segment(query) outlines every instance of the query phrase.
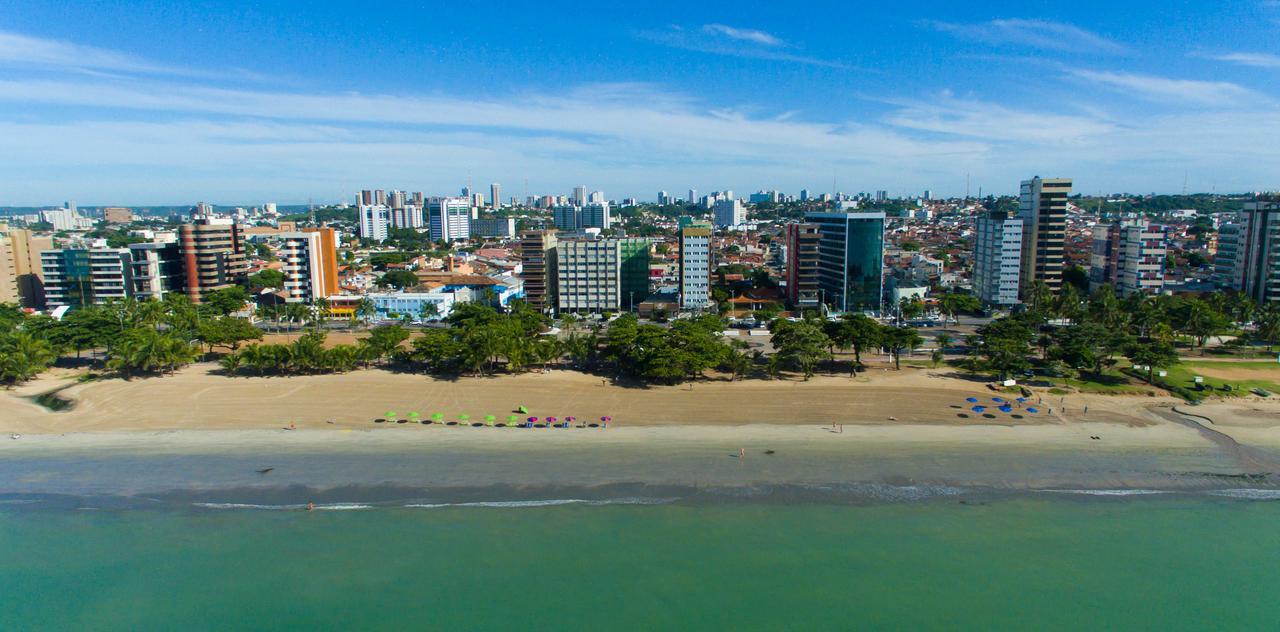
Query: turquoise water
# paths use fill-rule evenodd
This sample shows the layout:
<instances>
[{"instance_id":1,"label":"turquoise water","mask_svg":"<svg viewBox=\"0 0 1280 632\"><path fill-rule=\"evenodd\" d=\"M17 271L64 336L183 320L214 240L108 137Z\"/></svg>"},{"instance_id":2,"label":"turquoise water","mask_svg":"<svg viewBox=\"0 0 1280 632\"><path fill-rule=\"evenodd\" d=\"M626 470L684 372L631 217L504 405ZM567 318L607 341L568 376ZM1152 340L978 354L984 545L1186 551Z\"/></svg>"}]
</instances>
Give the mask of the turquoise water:
<instances>
[{"instance_id":1,"label":"turquoise water","mask_svg":"<svg viewBox=\"0 0 1280 632\"><path fill-rule=\"evenodd\" d=\"M751 504L711 505L383 508L360 511L290 511L186 509L87 511L0 507L0 629L535 629L539 630L792 629L1274 629L1280 618L1280 503L1203 498L1076 499L1044 496L966 505L950 500L859 506Z\"/></svg>"}]
</instances>

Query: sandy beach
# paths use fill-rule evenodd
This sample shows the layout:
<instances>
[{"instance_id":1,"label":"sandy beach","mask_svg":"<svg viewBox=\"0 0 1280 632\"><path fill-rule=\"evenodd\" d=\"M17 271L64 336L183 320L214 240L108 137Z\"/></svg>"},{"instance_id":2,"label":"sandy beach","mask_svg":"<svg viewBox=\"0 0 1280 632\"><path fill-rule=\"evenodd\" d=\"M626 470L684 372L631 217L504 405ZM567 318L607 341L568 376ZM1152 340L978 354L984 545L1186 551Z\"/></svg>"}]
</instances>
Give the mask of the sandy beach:
<instances>
[{"instance_id":1,"label":"sandy beach","mask_svg":"<svg viewBox=\"0 0 1280 632\"><path fill-rule=\"evenodd\" d=\"M0 395L0 433L21 438L0 440L0 493L141 493L173 488L240 489L263 486L305 489L386 486L476 489L487 486L723 485L974 485L997 489L1088 488L1185 488L1216 484L1214 477L1236 477L1280 470L1280 405L1250 400L1212 403L1186 410L1213 420L1194 422L1173 412L1177 400L1156 397L1044 394L1043 413L982 415L970 412L966 396L989 400L996 393L944 370L873 371L858 377L817 376L811 380L708 380L678 387L627 387L571 371L450 380L373 369L340 375L278 378L227 378L205 363L162 378L81 382L54 374ZM388 411L480 419L489 413L503 419L521 404L536 416L614 417L610 428L518 429L374 422ZM32 396L54 390L73 405L56 413L33 402ZM273 467L269 479L256 472Z\"/></svg>"},{"instance_id":2,"label":"sandy beach","mask_svg":"<svg viewBox=\"0 0 1280 632\"><path fill-rule=\"evenodd\" d=\"M214 364L197 364L168 376L127 381L113 378L79 384L54 374L0 395L0 432L45 433L176 430L274 429L291 422L300 428L370 428L371 420L393 410L403 417L413 410L426 417L439 412L449 420L466 413L475 420L491 414L503 419L521 405L538 417L571 415L586 421L612 415L618 426L682 425L817 424L1037 425L1089 421L1141 426L1153 423L1141 406L1178 401L1173 399L1070 395L1064 399L1047 394L1038 414L1017 410L1011 415L987 410L987 416L972 412L966 397L977 397L990 406L993 394L984 384L955 376L948 370L905 369L901 371L874 369L857 377L820 375L808 380L706 380L679 386L622 387L602 378L567 370L487 378L467 377L450 380L372 369L337 375L229 378L217 373ZM61 388L58 395L74 403L72 409L54 413L32 402L31 396Z\"/></svg>"}]
</instances>

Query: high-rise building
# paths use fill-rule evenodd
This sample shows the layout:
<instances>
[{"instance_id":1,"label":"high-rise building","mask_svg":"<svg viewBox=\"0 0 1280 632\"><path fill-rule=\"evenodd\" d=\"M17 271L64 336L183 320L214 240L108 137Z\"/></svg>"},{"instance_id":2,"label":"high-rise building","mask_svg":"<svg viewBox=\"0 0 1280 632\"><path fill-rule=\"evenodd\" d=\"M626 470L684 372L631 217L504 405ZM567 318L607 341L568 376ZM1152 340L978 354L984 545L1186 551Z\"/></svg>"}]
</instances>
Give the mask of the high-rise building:
<instances>
[{"instance_id":1,"label":"high-rise building","mask_svg":"<svg viewBox=\"0 0 1280 632\"><path fill-rule=\"evenodd\" d=\"M556 287L557 281L556 258L556 250L558 242L555 230L536 230L522 233L520 242L521 276L524 288L525 302L540 313L552 310L556 307Z\"/></svg>"},{"instance_id":2,"label":"high-rise building","mask_svg":"<svg viewBox=\"0 0 1280 632\"><path fill-rule=\"evenodd\" d=\"M553 210L553 224L559 230L569 232L577 231L581 226L581 220L582 210L581 206L567 204L555 206Z\"/></svg>"},{"instance_id":3,"label":"high-rise building","mask_svg":"<svg viewBox=\"0 0 1280 632\"><path fill-rule=\"evenodd\" d=\"M579 228L598 228L605 230L611 228L611 210L608 202L597 202L584 205L581 209L579 217Z\"/></svg>"},{"instance_id":4,"label":"high-rise building","mask_svg":"<svg viewBox=\"0 0 1280 632\"><path fill-rule=\"evenodd\" d=\"M45 306L45 297L43 287L43 271L40 253L53 249L52 237L36 237L31 231L23 229L7 229L0 238L4 242L7 253L4 257L8 263L0 264L7 271L12 270L13 281L16 285L17 298L14 302L20 303L24 307L39 309Z\"/></svg>"},{"instance_id":5,"label":"high-rise building","mask_svg":"<svg viewBox=\"0 0 1280 632\"><path fill-rule=\"evenodd\" d=\"M10 237L0 234L0 305L20 304L21 300L18 288L18 283L16 271L16 263Z\"/></svg>"},{"instance_id":6,"label":"high-rise building","mask_svg":"<svg viewBox=\"0 0 1280 632\"><path fill-rule=\"evenodd\" d=\"M441 197L430 197L428 201L428 224L430 232L430 236L433 241L464 241L470 238L471 206L470 201L465 198Z\"/></svg>"},{"instance_id":7,"label":"high-rise building","mask_svg":"<svg viewBox=\"0 0 1280 632\"><path fill-rule=\"evenodd\" d=\"M1244 224L1237 217L1228 222L1221 224L1219 228L1217 250L1214 261L1214 273L1213 280L1216 286L1221 289L1238 289L1242 287L1244 270L1243 257L1245 250L1244 238L1246 233Z\"/></svg>"},{"instance_id":8,"label":"high-rise building","mask_svg":"<svg viewBox=\"0 0 1280 632\"><path fill-rule=\"evenodd\" d=\"M629 310L648 297L649 243L643 239L591 239L576 238L559 241L556 247L556 298L558 312L597 312Z\"/></svg>"},{"instance_id":9,"label":"high-rise building","mask_svg":"<svg viewBox=\"0 0 1280 632\"><path fill-rule=\"evenodd\" d=\"M416 229L423 227L425 223L423 215L423 207L412 204L407 204L399 208L393 207L389 210L390 223L391 227L400 228Z\"/></svg>"},{"instance_id":10,"label":"high-rise building","mask_svg":"<svg viewBox=\"0 0 1280 632\"><path fill-rule=\"evenodd\" d=\"M730 197L716 201L714 208L714 213L715 227L720 228L730 228L738 226L745 223L745 210L740 200Z\"/></svg>"},{"instance_id":11,"label":"high-rise building","mask_svg":"<svg viewBox=\"0 0 1280 632\"><path fill-rule=\"evenodd\" d=\"M407 194L403 191L397 190L393 190L389 193L388 200L388 206L393 209L404 208L407 202Z\"/></svg>"},{"instance_id":12,"label":"high-rise building","mask_svg":"<svg viewBox=\"0 0 1280 632\"><path fill-rule=\"evenodd\" d=\"M882 312L885 214L881 212L849 212L845 213L807 213L805 222L817 225L820 236L818 242L818 272L819 288L822 299L835 310L843 312Z\"/></svg>"},{"instance_id":13,"label":"high-rise building","mask_svg":"<svg viewBox=\"0 0 1280 632\"><path fill-rule=\"evenodd\" d=\"M1018 303L1020 285L1023 227L1022 220L1003 212L993 211L978 218L976 224L976 231L973 284L975 294L985 305L1010 306Z\"/></svg>"},{"instance_id":14,"label":"high-rise building","mask_svg":"<svg viewBox=\"0 0 1280 632\"><path fill-rule=\"evenodd\" d=\"M357 206L371 206L375 204L374 199L374 194L372 190L362 190L357 197Z\"/></svg>"},{"instance_id":15,"label":"high-rise building","mask_svg":"<svg viewBox=\"0 0 1280 632\"><path fill-rule=\"evenodd\" d=\"M810 193L808 189L801 189L799 196L800 201L810 201Z\"/></svg>"},{"instance_id":16,"label":"high-rise building","mask_svg":"<svg viewBox=\"0 0 1280 632\"><path fill-rule=\"evenodd\" d=\"M387 196L384 190L378 189L374 191L374 199L373 204L378 205L387 206L388 202Z\"/></svg>"},{"instance_id":17,"label":"high-rise building","mask_svg":"<svg viewBox=\"0 0 1280 632\"><path fill-rule=\"evenodd\" d=\"M284 275L284 290L286 302L307 303L330 296L329 288L334 284L329 282L328 275L332 270L328 264L329 261L336 261L336 254L326 254L322 236L319 232L292 232L279 235L283 242L277 254L283 263L282 271Z\"/></svg>"},{"instance_id":18,"label":"high-rise building","mask_svg":"<svg viewBox=\"0 0 1280 632\"><path fill-rule=\"evenodd\" d=\"M1259 200L1246 203L1238 215L1238 246L1230 269L1219 269L1219 278L1231 282L1231 287L1247 295L1259 304L1280 300L1280 202ZM1220 254L1224 245L1220 239Z\"/></svg>"},{"instance_id":19,"label":"high-rise building","mask_svg":"<svg viewBox=\"0 0 1280 632\"><path fill-rule=\"evenodd\" d=\"M1037 282L1043 282L1054 295L1060 291L1065 264L1065 237L1067 201L1073 185L1071 179L1043 179L1037 176L1021 183L1019 217L1022 221L1023 238L1020 283L1021 289L1024 293Z\"/></svg>"},{"instance_id":20,"label":"high-rise building","mask_svg":"<svg viewBox=\"0 0 1280 632\"><path fill-rule=\"evenodd\" d=\"M323 270L323 280L321 287L324 297L333 296L339 294L338 271L338 257L337 250L340 243L339 233L334 228L321 227L319 228L304 228L301 232L318 234L320 239L320 252L321 266Z\"/></svg>"},{"instance_id":21,"label":"high-rise building","mask_svg":"<svg viewBox=\"0 0 1280 632\"><path fill-rule=\"evenodd\" d=\"M179 242L158 242L132 244L129 246L134 297L140 300L163 300L168 293L185 293L186 272Z\"/></svg>"},{"instance_id":22,"label":"high-rise building","mask_svg":"<svg viewBox=\"0 0 1280 632\"><path fill-rule=\"evenodd\" d=\"M605 196L602 191L593 191L588 195L587 202L589 204L601 204L606 203Z\"/></svg>"},{"instance_id":23,"label":"high-rise building","mask_svg":"<svg viewBox=\"0 0 1280 632\"><path fill-rule=\"evenodd\" d=\"M685 202L687 204L697 204L698 200L698 191L694 188L690 188L687 194L688 196Z\"/></svg>"},{"instance_id":24,"label":"high-rise building","mask_svg":"<svg viewBox=\"0 0 1280 632\"><path fill-rule=\"evenodd\" d=\"M584 185L579 185L574 188L573 193L573 204L580 206L587 202L587 187Z\"/></svg>"},{"instance_id":25,"label":"high-rise building","mask_svg":"<svg viewBox=\"0 0 1280 632\"><path fill-rule=\"evenodd\" d=\"M821 298L819 273L820 261L819 254L820 236L820 228L817 224L807 223L791 223L786 225L785 241L787 262L786 274L787 281L786 292L788 303L794 308L800 310L817 308L820 304Z\"/></svg>"},{"instance_id":26,"label":"high-rise building","mask_svg":"<svg viewBox=\"0 0 1280 632\"><path fill-rule=\"evenodd\" d=\"M491 191L490 197L493 209L497 210L502 207L501 198L501 185L498 183L493 183L490 185Z\"/></svg>"},{"instance_id":27,"label":"high-rise building","mask_svg":"<svg viewBox=\"0 0 1280 632\"><path fill-rule=\"evenodd\" d=\"M682 310L699 310L707 308L710 303L710 244L712 228L708 222L691 222L679 230L680 241L679 278L679 305Z\"/></svg>"},{"instance_id":28,"label":"high-rise building","mask_svg":"<svg viewBox=\"0 0 1280 632\"><path fill-rule=\"evenodd\" d=\"M359 234L361 238L376 241L385 241L388 236L388 229L390 222L390 210L387 206L379 204L359 206Z\"/></svg>"},{"instance_id":29,"label":"high-rise building","mask_svg":"<svg viewBox=\"0 0 1280 632\"><path fill-rule=\"evenodd\" d=\"M516 236L516 220L513 218L485 217L472 220L471 225L471 236L487 237L510 238Z\"/></svg>"},{"instance_id":30,"label":"high-rise building","mask_svg":"<svg viewBox=\"0 0 1280 632\"><path fill-rule=\"evenodd\" d=\"M50 308L66 307L75 308L104 303L111 300L123 300L133 296L132 261L129 249L102 248L98 249L70 249L50 250L40 253L45 282L46 305Z\"/></svg>"},{"instance_id":31,"label":"high-rise building","mask_svg":"<svg viewBox=\"0 0 1280 632\"><path fill-rule=\"evenodd\" d=\"M185 287L188 297L195 303L200 303L209 292L227 288L242 283L247 276L248 264L244 251L244 242L239 225L229 219L202 217L181 226L179 230L179 244L186 274Z\"/></svg>"},{"instance_id":32,"label":"high-rise building","mask_svg":"<svg viewBox=\"0 0 1280 632\"><path fill-rule=\"evenodd\" d=\"M58 209L44 210L39 212L40 221L51 225L53 230L58 231L68 231L77 229L79 216L76 210L68 208Z\"/></svg>"},{"instance_id":33,"label":"high-rise building","mask_svg":"<svg viewBox=\"0 0 1280 632\"><path fill-rule=\"evenodd\" d=\"M1164 283L1165 264L1167 253L1166 232L1163 226L1151 224L1143 219L1120 227L1116 279L1115 285L1117 293L1123 298L1136 293L1158 295L1163 291Z\"/></svg>"},{"instance_id":34,"label":"high-rise building","mask_svg":"<svg viewBox=\"0 0 1280 632\"><path fill-rule=\"evenodd\" d=\"M1094 227L1091 243L1089 275L1089 285L1091 291L1095 291L1104 284L1115 286L1117 278L1118 248L1121 226L1119 222L1108 225L1100 224Z\"/></svg>"}]
</instances>

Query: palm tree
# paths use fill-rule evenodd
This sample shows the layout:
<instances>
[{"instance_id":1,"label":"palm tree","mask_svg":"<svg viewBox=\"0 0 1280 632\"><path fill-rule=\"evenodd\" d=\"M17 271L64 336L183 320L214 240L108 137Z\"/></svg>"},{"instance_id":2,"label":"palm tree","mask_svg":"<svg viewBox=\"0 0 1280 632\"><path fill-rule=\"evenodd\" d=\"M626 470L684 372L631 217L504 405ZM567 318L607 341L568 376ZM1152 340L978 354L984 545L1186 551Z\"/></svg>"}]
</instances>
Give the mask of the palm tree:
<instances>
[{"instance_id":1,"label":"palm tree","mask_svg":"<svg viewBox=\"0 0 1280 632\"><path fill-rule=\"evenodd\" d=\"M27 381L52 364L57 358L56 350L47 340L37 337L26 331L15 330L0 338L0 381L10 384Z\"/></svg>"},{"instance_id":2,"label":"palm tree","mask_svg":"<svg viewBox=\"0 0 1280 632\"><path fill-rule=\"evenodd\" d=\"M243 358L241 354L236 352L232 352L223 356L219 361L220 366L226 371L228 375L235 375L239 370L243 363Z\"/></svg>"},{"instance_id":3,"label":"palm tree","mask_svg":"<svg viewBox=\"0 0 1280 632\"><path fill-rule=\"evenodd\" d=\"M364 321L366 328L371 320L377 313L376 305L372 300L367 297L362 297L357 304L355 311L355 315L359 318Z\"/></svg>"}]
</instances>

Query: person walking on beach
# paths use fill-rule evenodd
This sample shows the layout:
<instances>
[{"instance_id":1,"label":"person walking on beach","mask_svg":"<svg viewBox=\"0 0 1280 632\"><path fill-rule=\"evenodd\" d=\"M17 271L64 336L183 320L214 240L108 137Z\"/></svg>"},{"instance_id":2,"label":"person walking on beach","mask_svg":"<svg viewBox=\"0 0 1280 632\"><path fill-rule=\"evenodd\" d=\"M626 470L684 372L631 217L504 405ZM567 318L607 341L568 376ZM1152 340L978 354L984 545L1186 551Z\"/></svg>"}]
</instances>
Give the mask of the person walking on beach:
<instances>
[{"instance_id":1,"label":"person walking on beach","mask_svg":"<svg viewBox=\"0 0 1280 632\"><path fill-rule=\"evenodd\" d=\"M740 448L739 456L740 460L745 458L745 448Z\"/></svg>"}]
</instances>

